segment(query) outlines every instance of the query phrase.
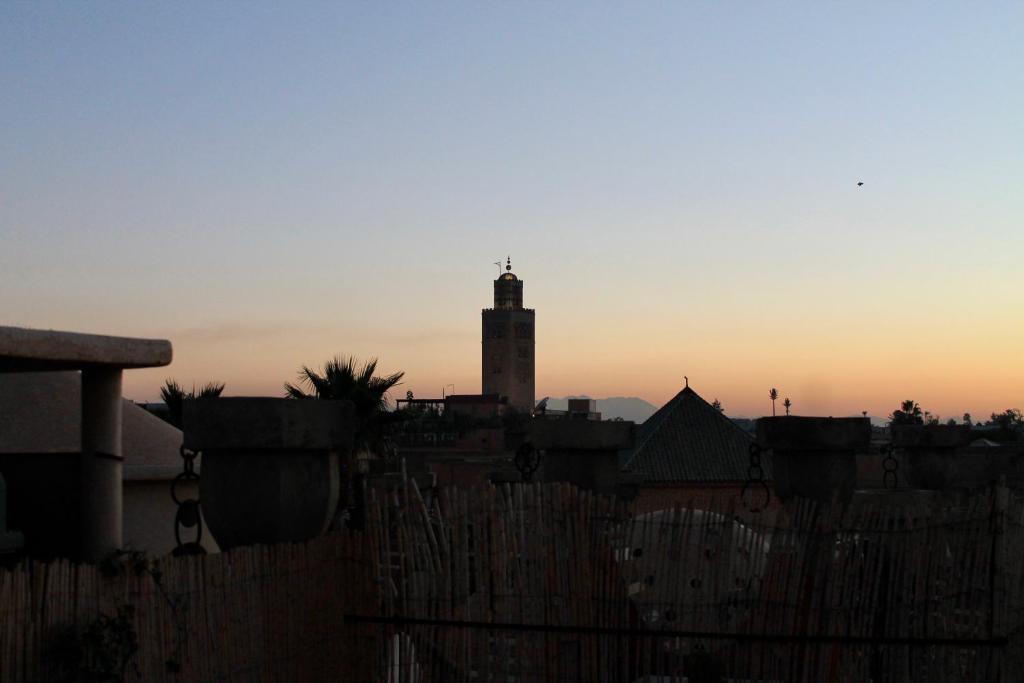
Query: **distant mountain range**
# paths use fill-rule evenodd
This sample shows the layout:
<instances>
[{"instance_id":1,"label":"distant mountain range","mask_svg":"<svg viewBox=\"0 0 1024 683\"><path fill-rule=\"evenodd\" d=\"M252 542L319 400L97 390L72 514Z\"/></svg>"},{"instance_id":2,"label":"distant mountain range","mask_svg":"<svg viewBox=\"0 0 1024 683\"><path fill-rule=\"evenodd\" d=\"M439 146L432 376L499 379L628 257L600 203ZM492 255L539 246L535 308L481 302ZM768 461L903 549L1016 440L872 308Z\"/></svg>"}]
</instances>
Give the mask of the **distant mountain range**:
<instances>
[{"instance_id":1,"label":"distant mountain range","mask_svg":"<svg viewBox=\"0 0 1024 683\"><path fill-rule=\"evenodd\" d=\"M637 397L610 397L597 399L597 409L605 420L617 418L638 423L642 423L657 410L657 406ZM560 398L550 398L547 405L550 410L567 410L569 398L592 398L585 396L572 396Z\"/></svg>"}]
</instances>

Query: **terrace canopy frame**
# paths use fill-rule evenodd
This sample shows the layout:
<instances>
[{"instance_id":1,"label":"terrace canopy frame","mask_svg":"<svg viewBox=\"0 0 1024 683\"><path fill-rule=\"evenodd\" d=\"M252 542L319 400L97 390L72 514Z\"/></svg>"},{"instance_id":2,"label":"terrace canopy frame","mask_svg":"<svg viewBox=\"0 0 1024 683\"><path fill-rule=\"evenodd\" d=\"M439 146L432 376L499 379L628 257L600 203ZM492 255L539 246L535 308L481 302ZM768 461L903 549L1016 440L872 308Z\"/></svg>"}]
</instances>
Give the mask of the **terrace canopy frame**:
<instances>
[{"instance_id":1,"label":"terrace canopy frame","mask_svg":"<svg viewBox=\"0 0 1024 683\"><path fill-rule=\"evenodd\" d=\"M122 493L122 374L125 369L167 366L172 360L172 345L166 340L133 338L0 326L0 373L80 371L82 384L80 494L81 506L79 521L82 544L82 561L95 562L121 547L123 510Z\"/></svg>"}]
</instances>

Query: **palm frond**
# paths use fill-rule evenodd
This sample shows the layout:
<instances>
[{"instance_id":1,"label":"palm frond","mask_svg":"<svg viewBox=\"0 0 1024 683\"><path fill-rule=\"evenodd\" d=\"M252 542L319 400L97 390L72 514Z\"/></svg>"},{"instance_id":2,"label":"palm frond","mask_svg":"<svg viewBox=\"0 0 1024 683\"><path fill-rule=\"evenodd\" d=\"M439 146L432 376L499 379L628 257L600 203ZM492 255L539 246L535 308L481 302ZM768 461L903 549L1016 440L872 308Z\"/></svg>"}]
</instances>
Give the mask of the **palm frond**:
<instances>
[{"instance_id":1,"label":"palm frond","mask_svg":"<svg viewBox=\"0 0 1024 683\"><path fill-rule=\"evenodd\" d=\"M167 379L160 391L161 398L168 407L173 403L182 401L186 397L186 393L182 387L174 379Z\"/></svg>"},{"instance_id":2,"label":"palm frond","mask_svg":"<svg viewBox=\"0 0 1024 683\"><path fill-rule=\"evenodd\" d=\"M225 383L209 382L203 386L195 397L196 398L215 398L220 397L225 388Z\"/></svg>"},{"instance_id":3,"label":"palm frond","mask_svg":"<svg viewBox=\"0 0 1024 683\"><path fill-rule=\"evenodd\" d=\"M285 383L286 396L294 398L346 399L354 404L357 419L364 422L375 419L388 409L388 392L400 384L405 372L398 372L383 376L376 375L379 364L378 358L372 358L361 364L355 357L338 354L326 361L320 371L304 365L298 375L298 384Z\"/></svg>"},{"instance_id":4,"label":"palm frond","mask_svg":"<svg viewBox=\"0 0 1024 683\"><path fill-rule=\"evenodd\" d=\"M169 421L176 426L181 427L184 401L199 398L218 398L225 389L225 384L218 382L209 382L197 392L194 386L192 390L187 392L178 382L172 379L167 379L160 391L161 398L168 407Z\"/></svg>"},{"instance_id":5,"label":"palm frond","mask_svg":"<svg viewBox=\"0 0 1024 683\"><path fill-rule=\"evenodd\" d=\"M284 386L286 394L286 397L297 399L307 399L316 398L316 396L308 394L303 391L301 387L289 383L285 383Z\"/></svg>"}]
</instances>

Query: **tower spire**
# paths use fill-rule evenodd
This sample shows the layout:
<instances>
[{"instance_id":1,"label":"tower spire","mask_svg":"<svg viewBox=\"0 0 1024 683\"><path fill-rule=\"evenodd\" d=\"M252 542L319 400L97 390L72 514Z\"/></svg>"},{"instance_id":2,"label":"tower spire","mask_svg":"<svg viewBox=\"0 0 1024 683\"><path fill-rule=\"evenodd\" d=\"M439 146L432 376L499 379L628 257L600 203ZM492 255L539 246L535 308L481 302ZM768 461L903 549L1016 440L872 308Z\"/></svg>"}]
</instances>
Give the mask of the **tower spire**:
<instances>
[{"instance_id":1,"label":"tower spire","mask_svg":"<svg viewBox=\"0 0 1024 683\"><path fill-rule=\"evenodd\" d=\"M511 271L511 269L510 254L507 258L506 271Z\"/></svg>"}]
</instances>

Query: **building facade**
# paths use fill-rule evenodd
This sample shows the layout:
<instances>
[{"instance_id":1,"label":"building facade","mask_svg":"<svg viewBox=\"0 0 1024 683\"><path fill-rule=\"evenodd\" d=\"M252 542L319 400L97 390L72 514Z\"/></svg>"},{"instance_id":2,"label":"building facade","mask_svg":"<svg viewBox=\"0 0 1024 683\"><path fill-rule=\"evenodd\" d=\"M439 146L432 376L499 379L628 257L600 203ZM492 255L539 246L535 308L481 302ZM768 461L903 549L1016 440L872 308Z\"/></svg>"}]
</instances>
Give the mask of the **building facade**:
<instances>
[{"instance_id":1,"label":"building facade","mask_svg":"<svg viewBox=\"0 0 1024 683\"><path fill-rule=\"evenodd\" d=\"M482 393L507 397L509 405L519 412L532 413L535 399L535 311L523 307L523 281L511 272L510 258L506 264L505 271L494 282L494 307L482 310Z\"/></svg>"}]
</instances>

